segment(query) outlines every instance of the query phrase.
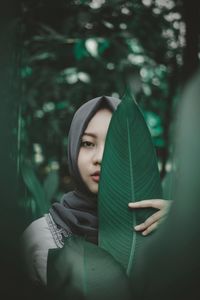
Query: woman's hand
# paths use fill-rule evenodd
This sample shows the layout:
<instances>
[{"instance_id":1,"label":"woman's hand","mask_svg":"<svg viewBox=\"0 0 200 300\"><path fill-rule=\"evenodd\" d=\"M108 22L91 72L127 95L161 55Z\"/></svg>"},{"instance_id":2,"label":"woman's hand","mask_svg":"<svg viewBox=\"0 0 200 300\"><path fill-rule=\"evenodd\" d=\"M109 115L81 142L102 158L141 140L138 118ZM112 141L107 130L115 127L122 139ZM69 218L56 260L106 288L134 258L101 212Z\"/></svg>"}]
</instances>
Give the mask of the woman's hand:
<instances>
[{"instance_id":1,"label":"woman's hand","mask_svg":"<svg viewBox=\"0 0 200 300\"><path fill-rule=\"evenodd\" d=\"M131 202L128 204L129 208L137 209L138 208L147 208L149 207L158 209L158 211L156 212L148 218L147 218L145 222L134 227L135 230L137 231L141 231L143 236L147 235L157 228L159 224L164 218L167 214L169 210L170 206L172 202L171 200L155 199L150 199L148 200L144 200L136 202Z\"/></svg>"}]
</instances>

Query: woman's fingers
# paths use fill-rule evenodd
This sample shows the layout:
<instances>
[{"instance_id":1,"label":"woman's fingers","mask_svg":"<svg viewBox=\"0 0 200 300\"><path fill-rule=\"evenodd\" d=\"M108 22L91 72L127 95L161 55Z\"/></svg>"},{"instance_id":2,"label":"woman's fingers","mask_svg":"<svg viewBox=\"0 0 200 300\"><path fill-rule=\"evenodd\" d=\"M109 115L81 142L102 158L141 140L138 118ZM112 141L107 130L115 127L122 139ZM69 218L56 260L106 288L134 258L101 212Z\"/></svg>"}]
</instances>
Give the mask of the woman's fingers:
<instances>
[{"instance_id":1,"label":"woman's fingers","mask_svg":"<svg viewBox=\"0 0 200 300\"><path fill-rule=\"evenodd\" d=\"M142 232L142 236L143 235L145 236L149 234L157 228L159 224L157 221L156 223L154 223L145 230Z\"/></svg>"},{"instance_id":2,"label":"woman's fingers","mask_svg":"<svg viewBox=\"0 0 200 300\"><path fill-rule=\"evenodd\" d=\"M152 224L156 223L160 220L163 215L164 214L160 211L159 211L155 213L145 220L145 222L134 227L135 230L137 231L141 231L148 230L146 229L152 225Z\"/></svg>"},{"instance_id":3,"label":"woman's fingers","mask_svg":"<svg viewBox=\"0 0 200 300\"><path fill-rule=\"evenodd\" d=\"M148 200L144 200L136 202L130 202L129 205L130 208L147 208L149 207L158 209L158 211L156 212L147 219L146 218L145 222L134 227L135 230L138 231L142 231L142 234L145 235L149 234L151 232L156 229L159 224L164 218L168 212L169 209L172 202L173 201L168 200L158 199L150 199Z\"/></svg>"},{"instance_id":4,"label":"woman's fingers","mask_svg":"<svg viewBox=\"0 0 200 300\"><path fill-rule=\"evenodd\" d=\"M151 199L147 200L143 200L136 202L131 202L127 205L131 208L146 208L148 207L160 209L164 208L167 204L167 202L170 200L156 199Z\"/></svg>"}]
</instances>

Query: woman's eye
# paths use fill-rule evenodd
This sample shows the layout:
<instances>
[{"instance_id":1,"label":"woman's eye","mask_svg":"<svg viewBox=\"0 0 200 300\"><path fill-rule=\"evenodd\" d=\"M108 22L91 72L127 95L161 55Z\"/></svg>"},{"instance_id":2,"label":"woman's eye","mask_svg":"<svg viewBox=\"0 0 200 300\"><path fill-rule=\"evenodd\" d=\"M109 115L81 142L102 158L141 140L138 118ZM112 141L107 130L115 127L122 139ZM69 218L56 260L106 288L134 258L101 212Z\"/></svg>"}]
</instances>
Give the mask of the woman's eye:
<instances>
[{"instance_id":1,"label":"woman's eye","mask_svg":"<svg viewBox=\"0 0 200 300\"><path fill-rule=\"evenodd\" d=\"M81 146L86 148L90 148L94 147L94 143L87 141L82 141L81 144Z\"/></svg>"}]
</instances>

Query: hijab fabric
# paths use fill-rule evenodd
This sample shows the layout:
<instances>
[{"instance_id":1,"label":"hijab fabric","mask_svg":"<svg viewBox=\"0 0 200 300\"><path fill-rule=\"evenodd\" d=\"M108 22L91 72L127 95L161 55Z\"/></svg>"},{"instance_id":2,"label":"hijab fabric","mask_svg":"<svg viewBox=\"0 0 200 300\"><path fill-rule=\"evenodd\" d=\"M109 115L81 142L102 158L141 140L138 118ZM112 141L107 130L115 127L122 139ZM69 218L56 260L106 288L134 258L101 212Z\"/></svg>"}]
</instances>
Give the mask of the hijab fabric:
<instances>
[{"instance_id":1,"label":"hijab fabric","mask_svg":"<svg viewBox=\"0 0 200 300\"><path fill-rule=\"evenodd\" d=\"M60 227L68 232L85 237L87 240L96 244L98 243L98 227L97 204L97 195L90 192L84 183L79 172L77 163L81 142L81 138L90 121L97 111L103 107L109 108L113 113L116 109L121 100L112 97L102 96L91 100L82 105L76 112L73 118L69 132L68 139L68 163L70 175L72 177L75 184L75 190L64 195L59 203L53 203L50 213L55 223Z\"/></svg>"}]
</instances>

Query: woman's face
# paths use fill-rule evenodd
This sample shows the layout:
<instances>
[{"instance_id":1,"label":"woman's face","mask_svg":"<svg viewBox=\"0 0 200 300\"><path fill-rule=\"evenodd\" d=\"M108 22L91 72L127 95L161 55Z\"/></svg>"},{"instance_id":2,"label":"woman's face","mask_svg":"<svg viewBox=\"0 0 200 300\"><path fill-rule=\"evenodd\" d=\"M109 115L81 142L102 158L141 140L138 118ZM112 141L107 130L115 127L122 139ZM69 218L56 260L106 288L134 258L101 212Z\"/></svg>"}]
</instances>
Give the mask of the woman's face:
<instances>
[{"instance_id":1,"label":"woman's face","mask_svg":"<svg viewBox=\"0 0 200 300\"><path fill-rule=\"evenodd\" d=\"M108 109L104 108L97 111L97 112L90 121L82 137L80 149L78 157L78 166L81 177L90 192L94 193L98 193L98 189L100 176L101 163L103 154L106 137L109 125L112 117L112 112Z\"/></svg>"}]
</instances>

